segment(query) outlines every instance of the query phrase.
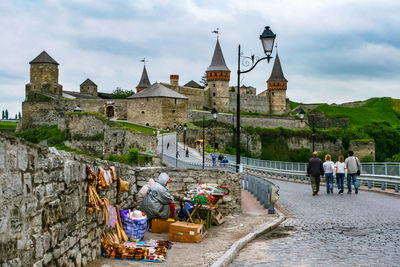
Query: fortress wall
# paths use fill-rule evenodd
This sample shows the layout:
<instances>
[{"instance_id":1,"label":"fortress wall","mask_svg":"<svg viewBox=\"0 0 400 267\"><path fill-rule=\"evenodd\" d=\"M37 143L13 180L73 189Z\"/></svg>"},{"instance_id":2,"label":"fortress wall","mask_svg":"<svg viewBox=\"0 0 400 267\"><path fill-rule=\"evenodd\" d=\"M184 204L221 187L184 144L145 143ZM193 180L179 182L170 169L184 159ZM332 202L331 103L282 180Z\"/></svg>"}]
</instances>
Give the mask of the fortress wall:
<instances>
[{"instance_id":1,"label":"fortress wall","mask_svg":"<svg viewBox=\"0 0 400 267\"><path fill-rule=\"evenodd\" d=\"M269 113L270 110L268 97L266 96L250 95L245 94L240 96L241 110L243 112L252 112L265 113ZM235 112L236 110L237 95L233 92L231 92L229 96L229 110Z\"/></svg>"},{"instance_id":2,"label":"fortress wall","mask_svg":"<svg viewBox=\"0 0 400 267\"><path fill-rule=\"evenodd\" d=\"M102 99L75 99L71 100L63 99L57 99L46 102L30 102L24 101L22 104L22 119L18 126L18 130L24 130L30 128L41 126L52 125L57 124L59 119L63 117L65 113L72 112L76 107L80 107L85 112L96 112L106 116L105 107L106 100ZM127 114L126 101L124 98L123 100L108 100L109 101L114 101L115 113L115 117L126 118Z\"/></svg>"},{"instance_id":3,"label":"fortress wall","mask_svg":"<svg viewBox=\"0 0 400 267\"><path fill-rule=\"evenodd\" d=\"M164 83L160 83L163 85L189 98L188 101L188 108L193 109L202 109L204 105L210 106L209 105L208 101L209 95L209 93L207 88L203 89L200 89L182 86L173 86L170 84Z\"/></svg>"},{"instance_id":4,"label":"fortress wall","mask_svg":"<svg viewBox=\"0 0 400 267\"><path fill-rule=\"evenodd\" d=\"M276 128L281 127L291 129L300 129L309 127L305 123L301 123L300 120L294 119L294 117L286 116L271 115L269 116L261 116L257 117L245 116L241 116L240 120L242 126L248 126L266 128ZM188 115L189 121L203 120L202 119L204 113L206 118L212 118L210 112L204 111L190 110ZM236 114L220 113L218 115L218 121L230 124L232 124L232 116L236 117ZM235 122L235 128L236 126L236 120Z\"/></svg>"}]
</instances>

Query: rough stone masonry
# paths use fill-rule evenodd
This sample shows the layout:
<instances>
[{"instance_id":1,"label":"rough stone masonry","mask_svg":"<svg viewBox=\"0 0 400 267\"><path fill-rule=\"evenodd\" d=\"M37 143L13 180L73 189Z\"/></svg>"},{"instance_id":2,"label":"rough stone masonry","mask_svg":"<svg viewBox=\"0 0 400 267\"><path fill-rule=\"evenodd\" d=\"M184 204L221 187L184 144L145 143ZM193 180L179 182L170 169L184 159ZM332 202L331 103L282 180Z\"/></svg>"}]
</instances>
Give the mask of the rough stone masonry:
<instances>
[{"instance_id":1,"label":"rough stone masonry","mask_svg":"<svg viewBox=\"0 0 400 267\"><path fill-rule=\"evenodd\" d=\"M164 168L159 167L147 168L135 168L125 165L92 158L56 150L42 145L35 145L17 138L0 135L0 204L0 265L5 266L84 266L100 254L100 235L104 228L102 213L88 213L86 209L87 199L86 165L96 172L99 167L115 166L122 179L130 183L129 192L120 193L118 205L122 208L135 208L136 193L148 179L156 177ZM206 182L219 183L231 189L231 195L224 199L220 207L225 214L240 212L241 201L240 196L240 178L238 174L215 170L206 171L190 169L164 169L174 180L169 187L170 192L178 199L184 191L200 182ZM116 183L104 190L99 190L100 197L107 197L112 204L116 204Z\"/></svg>"}]
</instances>

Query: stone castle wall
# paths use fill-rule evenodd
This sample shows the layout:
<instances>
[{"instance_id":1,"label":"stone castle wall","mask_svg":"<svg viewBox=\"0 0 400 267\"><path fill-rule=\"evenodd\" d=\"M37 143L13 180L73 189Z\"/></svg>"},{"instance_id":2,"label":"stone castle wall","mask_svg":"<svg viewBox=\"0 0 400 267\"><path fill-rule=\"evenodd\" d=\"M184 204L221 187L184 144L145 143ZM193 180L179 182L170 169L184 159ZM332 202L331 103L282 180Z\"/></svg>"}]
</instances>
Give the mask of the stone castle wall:
<instances>
[{"instance_id":1,"label":"stone castle wall","mask_svg":"<svg viewBox=\"0 0 400 267\"><path fill-rule=\"evenodd\" d=\"M34 90L39 90L40 87L42 83L58 84L58 76L59 74L58 65L50 63L33 63L35 64L31 64L30 71L30 83L35 86Z\"/></svg>"},{"instance_id":2,"label":"stone castle wall","mask_svg":"<svg viewBox=\"0 0 400 267\"><path fill-rule=\"evenodd\" d=\"M175 91L189 98L188 101L188 108L191 109L203 109L203 105L210 106L209 101L209 93L207 88L203 89L187 87L183 86L176 86L166 83L160 83L170 89Z\"/></svg>"},{"instance_id":3,"label":"stone castle wall","mask_svg":"<svg viewBox=\"0 0 400 267\"><path fill-rule=\"evenodd\" d=\"M276 128L281 127L291 129L298 129L309 128L305 123L301 123L300 120L296 119L291 116L287 116L271 115L269 116L252 117L250 116L241 116L240 120L242 126L248 126L266 128ZM206 111L202 111L190 110L188 117L189 121L202 120L203 114L207 118L212 119L211 113ZM220 113L219 112L217 120L225 123L232 124L232 116L236 116L236 114ZM235 121L235 128L236 126L236 119Z\"/></svg>"},{"instance_id":4,"label":"stone castle wall","mask_svg":"<svg viewBox=\"0 0 400 267\"><path fill-rule=\"evenodd\" d=\"M111 100L97 99L74 99L76 100L59 99L53 100L44 102L34 102L24 101L22 104L22 119L18 126L18 130L24 130L40 126L52 125L57 124L59 119L64 117L65 113L69 112L73 112L76 107L80 107L85 112L96 112L106 116L105 104ZM115 110L115 117L122 118L127 118L127 100L123 99L118 100L112 100Z\"/></svg>"},{"instance_id":5,"label":"stone castle wall","mask_svg":"<svg viewBox=\"0 0 400 267\"><path fill-rule=\"evenodd\" d=\"M187 117L188 99L180 99L159 97L155 98L151 97L152 98L133 98L128 101L128 120L132 122L137 124L151 127L160 129L164 129L168 128L173 129L178 125L185 123L187 121Z\"/></svg>"},{"instance_id":6,"label":"stone castle wall","mask_svg":"<svg viewBox=\"0 0 400 267\"><path fill-rule=\"evenodd\" d=\"M270 111L269 99L267 96L263 96L247 94L241 94L240 97L240 110L243 112L248 112L269 113ZM235 112L236 112L237 98L237 94L234 92L230 92L229 97L229 110Z\"/></svg>"},{"instance_id":7,"label":"stone castle wall","mask_svg":"<svg viewBox=\"0 0 400 267\"><path fill-rule=\"evenodd\" d=\"M61 130L67 130L72 135L79 135L83 137L83 139L99 135L103 135L101 139L95 140L74 140L74 138L70 141L66 142L66 145L72 148L89 153L93 155L100 155L107 156L110 154L114 154L118 155L123 154L127 154L131 148L135 148L142 152L156 152L157 138L155 135L140 133L134 133L127 129L114 129L102 120L91 115L81 114L71 114L66 116L58 121L58 128Z\"/></svg>"},{"instance_id":8,"label":"stone castle wall","mask_svg":"<svg viewBox=\"0 0 400 267\"><path fill-rule=\"evenodd\" d=\"M17 138L0 135L0 200L3 204L0 208L0 263L4 266L84 266L100 254L100 235L104 228L104 224L101 213L88 213L86 207L88 198L86 176L86 165L96 172L99 167L115 166L120 174L120 178L129 182L129 192L124 192L119 195L118 205L123 209L136 207L136 194L149 178L155 178L162 170L167 172L174 181L168 185L171 194L177 199L181 197L183 192L202 181L219 183L231 189L231 195L225 198L221 205L221 212L227 214L239 212L241 207L240 190L240 176L234 173L215 170L209 170L149 168L135 168L125 165L52 149L42 145L35 145ZM115 183L108 188L99 191L100 197L107 197L112 204L117 204Z\"/></svg>"}]
</instances>

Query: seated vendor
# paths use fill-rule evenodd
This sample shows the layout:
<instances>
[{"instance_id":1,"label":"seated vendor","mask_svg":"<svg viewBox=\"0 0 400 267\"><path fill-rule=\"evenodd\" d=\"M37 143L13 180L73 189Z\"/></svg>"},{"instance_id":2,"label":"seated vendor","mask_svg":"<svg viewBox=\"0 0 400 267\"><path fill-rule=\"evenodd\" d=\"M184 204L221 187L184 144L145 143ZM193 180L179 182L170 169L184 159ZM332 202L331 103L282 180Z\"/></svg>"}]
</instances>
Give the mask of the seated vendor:
<instances>
[{"instance_id":1,"label":"seated vendor","mask_svg":"<svg viewBox=\"0 0 400 267\"><path fill-rule=\"evenodd\" d=\"M140 210L146 213L146 214L149 219L156 218L175 218L175 209L174 200L168 191L166 187L169 181L172 181L166 173L161 173L153 184L151 184L147 192L144 197L143 201L140 207Z\"/></svg>"}]
</instances>

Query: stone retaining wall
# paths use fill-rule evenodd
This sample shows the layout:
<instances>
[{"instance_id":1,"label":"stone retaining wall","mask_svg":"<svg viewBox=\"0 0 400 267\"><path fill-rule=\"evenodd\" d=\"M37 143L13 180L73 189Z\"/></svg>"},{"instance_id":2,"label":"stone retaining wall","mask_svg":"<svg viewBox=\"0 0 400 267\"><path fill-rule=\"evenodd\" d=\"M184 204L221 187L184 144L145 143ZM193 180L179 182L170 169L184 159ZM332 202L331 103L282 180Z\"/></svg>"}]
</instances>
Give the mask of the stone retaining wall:
<instances>
[{"instance_id":1,"label":"stone retaining wall","mask_svg":"<svg viewBox=\"0 0 400 267\"><path fill-rule=\"evenodd\" d=\"M122 179L130 183L129 192L125 192L119 195L119 201L121 208L131 208L135 206L137 190L144 184L146 179L157 176L162 168L135 168L125 165L92 158L56 150L42 145L35 145L17 138L0 135L0 204L0 262L4 266L78 266L85 265L100 254L100 235L104 227L101 213L88 213L86 209L87 199L86 165L96 172L99 166L104 167L115 166L119 172ZM172 194L176 197L182 192L199 181L218 182L231 187L232 193L222 204L222 212L227 213L240 211L240 178L235 174L218 171L209 171L166 169L175 182L170 185ZM100 197L107 197L111 203L116 204L116 187L115 183L108 188L99 192Z\"/></svg>"}]
</instances>

